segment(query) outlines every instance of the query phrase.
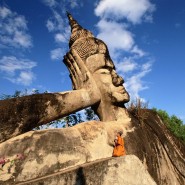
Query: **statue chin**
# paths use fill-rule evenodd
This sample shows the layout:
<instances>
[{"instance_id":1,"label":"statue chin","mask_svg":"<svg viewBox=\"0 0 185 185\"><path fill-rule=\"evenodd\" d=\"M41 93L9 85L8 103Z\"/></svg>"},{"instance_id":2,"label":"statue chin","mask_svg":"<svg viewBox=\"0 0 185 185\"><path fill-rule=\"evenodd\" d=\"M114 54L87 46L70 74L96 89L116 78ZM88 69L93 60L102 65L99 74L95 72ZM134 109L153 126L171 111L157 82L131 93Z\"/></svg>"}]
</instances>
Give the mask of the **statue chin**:
<instances>
[{"instance_id":1,"label":"statue chin","mask_svg":"<svg viewBox=\"0 0 185 185\"><path fill-rule=\"evenodd\" d=\"M129 102L130 98L128 93L126 91L125 93L113 92L112 95L112 104L113 102L116 106L116 104L125 103Z\"/></svg>"}]
</instances>

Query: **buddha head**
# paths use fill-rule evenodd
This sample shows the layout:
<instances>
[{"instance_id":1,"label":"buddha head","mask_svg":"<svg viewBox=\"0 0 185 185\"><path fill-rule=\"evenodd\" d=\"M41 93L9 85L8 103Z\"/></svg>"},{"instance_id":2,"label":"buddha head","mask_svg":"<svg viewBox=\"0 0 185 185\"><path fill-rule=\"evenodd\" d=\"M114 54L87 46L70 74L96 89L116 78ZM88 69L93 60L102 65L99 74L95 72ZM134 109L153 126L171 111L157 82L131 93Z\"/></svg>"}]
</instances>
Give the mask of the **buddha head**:
<instances>
[{"instance_id":1,"label":"buddha head","mask_svg":"<svg viewBox=\"0 0 185 185\"><path fill-rule=\"evenodd\" d=\"M82 60L92 75L100 91L101 95L101 103L99 104L104 104L107 106L113 105L117 106L124 107L124 103L128 102L130 98L128 93L125 89L123 85L124 81L122 77L117 74L114 64L109 54L109 53L108 49L106 45L102 40L95 38L91 32L87 30L82 28L73 18L68 12L68 16L69 22L71 26L71 35L70 39L69 44L70 49L75 49ZM74 88L75 90L75 86L74 84Z\"/></svg>"}]
</instances>

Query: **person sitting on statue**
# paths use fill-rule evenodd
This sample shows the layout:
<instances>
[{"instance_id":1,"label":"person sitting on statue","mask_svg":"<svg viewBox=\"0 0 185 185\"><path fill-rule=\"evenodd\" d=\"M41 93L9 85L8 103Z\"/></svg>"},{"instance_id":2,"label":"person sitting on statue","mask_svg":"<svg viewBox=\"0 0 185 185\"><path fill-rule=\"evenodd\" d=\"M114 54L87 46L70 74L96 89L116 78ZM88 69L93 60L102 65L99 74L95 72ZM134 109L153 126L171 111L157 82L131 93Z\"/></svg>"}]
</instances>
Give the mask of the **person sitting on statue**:
<instances>
[{"instance_id":1,"label":"person sitting on statue","mask_svg":"<svg viewBox=\"0 0 185 185\"><path fill-rule=\"evenodd\" d=\"M126 155L125 149L124 146L124 141L122 137L121 137L123 133L124 132L121 131L117 132L117 134L115 140L114 139L115 144L112 156L115 157L123 156Z\"/></svg>"}]
</instances>

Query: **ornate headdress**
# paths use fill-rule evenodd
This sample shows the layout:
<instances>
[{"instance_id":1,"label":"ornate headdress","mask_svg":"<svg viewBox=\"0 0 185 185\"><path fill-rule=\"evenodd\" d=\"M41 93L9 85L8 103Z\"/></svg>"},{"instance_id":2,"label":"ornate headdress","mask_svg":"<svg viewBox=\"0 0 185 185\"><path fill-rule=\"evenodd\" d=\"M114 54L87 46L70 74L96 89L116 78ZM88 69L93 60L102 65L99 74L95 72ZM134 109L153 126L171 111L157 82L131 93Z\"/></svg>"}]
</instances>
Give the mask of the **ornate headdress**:
<instances>
[{"instance_id":1,"label":"ornate headdress","mask_svg":"<svg viewBox=\"0 0 185 185\"><path fill-rule=\"evenodd\" d=\"M69 45L70 48L74 48L82 59L84 61L90 56L97 53L107 53L108 55L108 50L106 45L102 40L95 38L93 34L89 31L81 27L76 20L74 20L71 14L67 12L67 14L71 28L71 34L70 38Z\"/></svg>"}]
</instances>

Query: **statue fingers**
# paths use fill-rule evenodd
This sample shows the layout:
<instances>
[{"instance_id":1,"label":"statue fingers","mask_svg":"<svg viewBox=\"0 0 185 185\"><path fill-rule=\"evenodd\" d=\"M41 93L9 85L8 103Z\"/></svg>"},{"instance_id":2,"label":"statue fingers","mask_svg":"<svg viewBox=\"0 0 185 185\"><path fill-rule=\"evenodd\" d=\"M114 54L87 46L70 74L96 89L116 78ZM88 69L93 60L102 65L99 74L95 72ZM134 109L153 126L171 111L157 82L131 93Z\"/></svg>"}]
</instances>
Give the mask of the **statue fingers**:
<instances>
[{"instance_id":1,"label":"statue fingers","mask_svg":"<svg viewBox=\"0 0 185 185\"><path fill-rule=\"evenodd\" d=\"M84 74L88 71L88 70L82 59L80 57L75 49L71 49L72 56L73 56L75 61L78 66L78 67L83 75Z\"/></svg>"},{"instance_id":2,"label":"statue fingers","mask_svg":"<svg viewBox=\"0 0 185 185\"><path fill-rule=\"evenodd\" d=\"M76 80L78 85L78 89L85 87L84 86L84 81L85 81L84 77L84 73L82 73L81 68L80 69L78 64L77 66L77 63L75 59L71 53L69 53L68 55L70 62L71 60L71 64L73 71L74 71Z\"/></svg>"},{"instance_id":3,"label":"statue fingers","mask_svg":"<svg viewBox=\"0 0 185 185\"><path fill-rule=\"evenodd\" d=\"M78 77L73 66L71 61L70 61L68 56L64 56L64 60L63 60L68 69L70 73L71 81L72 79L73 87L74 89L78 89L80 85L78 79Z\"/></svg>"},{"instance_id":4,"label":"statue fingers","mask_svg":"<svg viewBox=\"0 0 185 185\"><path fill-rule=\"evenodd\" d=\"M75 65L76 63L78 67L82 74L81 76L83 79L83 81L84 83L90 80L91 78L91 74L82 60L76 51L77 50L71 49L71 52L74 58L75 62Z\"/></svg>"},{"instance_id":5,"label":"statue fingers","mask_svg":"<svg viewBox=\"0 0 185 185\"><path fill-rule=\"evenodd\" d=\"M68 76L71 78L72 82L72 89L74 90L78 89L77 86L77 82L76 84L75 80L71 74Z\"/></svg>"},{"instance_id":6,"label":"statue fingers","mask_svg":"<svg viewBox=\"0 0 185 185\"><path fill-rule=\"evenodd\" d=\"M74 90L77 89L78 89L78 83L73 72L69 69L70 75L69 75L72 81L72 86Z\"/></svg>"},{"instance_id":7,"label":"statue fingers","mask_svg":"<svg viewBox=\"0 0 185 185\"><path fill-rule=\"evenodd\" d=\"M76 81L77 79L79 88L82 88L84 83L84 75L82 71L81 70L80 66L78 65L77 64L76 60L73 56L73 54L72 56L69 52L68 55L68 56L71 63L71 66L76 76Z\"/></svg>"}]
</instances>

